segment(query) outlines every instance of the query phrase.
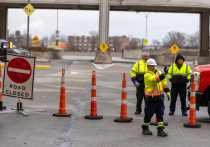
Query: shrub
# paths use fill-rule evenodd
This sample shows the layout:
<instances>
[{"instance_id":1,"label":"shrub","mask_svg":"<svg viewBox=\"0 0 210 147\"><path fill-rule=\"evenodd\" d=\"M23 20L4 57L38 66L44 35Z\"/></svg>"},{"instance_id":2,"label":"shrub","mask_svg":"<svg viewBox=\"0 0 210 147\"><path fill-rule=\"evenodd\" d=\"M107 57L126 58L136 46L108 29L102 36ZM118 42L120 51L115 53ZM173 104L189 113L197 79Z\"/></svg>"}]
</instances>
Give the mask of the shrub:
<instances>
[{"instance_id":1,"label":"shrub","mask_svg":"<svg viewBox=\"0 0 210 147\"><path fill-rule=\"evenodd\" d=\"M35 46L29 46L29 51L34 52L48 52L48 48L47 47ZM27 49L27 46L18 46L24 49Z\"/></svg>"}]
</instances>

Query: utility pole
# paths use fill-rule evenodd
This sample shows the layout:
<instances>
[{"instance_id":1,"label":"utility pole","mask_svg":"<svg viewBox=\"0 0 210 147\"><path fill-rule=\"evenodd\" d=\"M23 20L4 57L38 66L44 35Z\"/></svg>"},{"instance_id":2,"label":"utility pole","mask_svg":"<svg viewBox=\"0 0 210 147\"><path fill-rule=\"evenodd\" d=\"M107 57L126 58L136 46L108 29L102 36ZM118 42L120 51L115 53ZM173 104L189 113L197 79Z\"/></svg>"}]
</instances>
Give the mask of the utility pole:
<instances>
[{"instance_id":1,"label":"utility pole","mask_svg":"<svg viewBox=\"0 0 210 147\"><path fill-rule=\"evenodd\" d=\"M56 46L58 46L58 40L59 36L58 25L58 8L57 11L57 24L56 37Z\"/></svg>"},{"instance_id":2,"label":"utility pole","mask_svg":"<svg viewBox=\"0 0 210 147\"><path fill-rule=\"evenodd\" d=\"M27 24L27 49L29 52L29 17L28 15ZM28 0L28 5L30 2L30 0Z\"/></svg>"},{"instance_id":3,"label":"utility pole","mask_svg":"<svg viewBox=\"0 0 210 147\"><path fill-rule=\"evenodd\" d=\"M146 17L146 32L145 35L146 33L145 39L147 39L147 22L148 16L150 13L151 12L147 13L144 13ZM147 44L146 46L145 44L145 50L146 48Z\"/></svg>"}]
</instances>

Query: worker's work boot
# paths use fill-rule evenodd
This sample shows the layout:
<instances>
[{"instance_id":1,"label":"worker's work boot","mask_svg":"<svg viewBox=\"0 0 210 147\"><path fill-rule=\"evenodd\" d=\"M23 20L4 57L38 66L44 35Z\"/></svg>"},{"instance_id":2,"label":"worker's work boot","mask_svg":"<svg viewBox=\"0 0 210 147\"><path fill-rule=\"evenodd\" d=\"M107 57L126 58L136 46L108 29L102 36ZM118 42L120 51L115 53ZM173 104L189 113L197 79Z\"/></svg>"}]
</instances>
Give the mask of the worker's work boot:
<instances>
[{"instance_id":1,"label":"worker's work boot","mask_svg":"<svg viewBox=\"0 0 210 147\"><path fill-rule=\"evenodd\" d=\"M157 136L165 137L169 135L167 133L163 131L164 127L158 127L157 130L158 128L157 132Z\"/></svg>"},{"instance_id":2,"label":"worker's work boot","mask_svg":"<svg viewBox=\"0 0 210 147\"><path fill-rule=\"evenodd\" d=\"M146 135L150 135L154 134L150 131L148 126L143 125L142 128L143 129L142 134Z\"/></svg>"}]
</instances>

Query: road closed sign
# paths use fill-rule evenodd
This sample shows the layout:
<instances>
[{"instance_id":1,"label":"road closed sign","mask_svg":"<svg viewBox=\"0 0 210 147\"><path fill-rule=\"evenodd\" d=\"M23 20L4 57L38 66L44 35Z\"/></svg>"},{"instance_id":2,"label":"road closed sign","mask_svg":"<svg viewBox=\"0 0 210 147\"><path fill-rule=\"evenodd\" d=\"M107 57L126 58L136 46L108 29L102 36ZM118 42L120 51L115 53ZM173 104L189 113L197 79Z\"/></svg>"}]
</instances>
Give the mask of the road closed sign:
<instances>
[{"instance_id":1,"label":"road closed sign","mask_svg":"<svg viewBox=\"0 0 210 147\"><path fill-rule=\"evenodd\" d=\"M8 53L7 58L9 61L10 62L6 62L6 65L4 69L4 75L3 82L2 95L12 97L18 98L27 99L33 100L33 91L34 79L35 59L34 57L24 56L23 56L16 54L9 54Z\"/></svg>"}]
</instances>

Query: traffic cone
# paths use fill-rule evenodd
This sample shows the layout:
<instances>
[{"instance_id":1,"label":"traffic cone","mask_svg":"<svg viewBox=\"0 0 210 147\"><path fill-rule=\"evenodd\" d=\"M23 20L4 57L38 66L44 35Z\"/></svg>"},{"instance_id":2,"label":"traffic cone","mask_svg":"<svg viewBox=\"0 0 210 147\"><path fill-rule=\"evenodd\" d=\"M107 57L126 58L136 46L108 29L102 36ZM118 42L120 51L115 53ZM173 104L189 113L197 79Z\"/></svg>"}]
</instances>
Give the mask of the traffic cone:
<instances>
[{"instance_id":1,"label":"traffic cone","mask_svg":"<svg viewBox=\"0 0 210 147\"><path fill-rule=\"evenodd\" d=\"M101 119L104 117L102 116L98 116L97 113L97 109L96 94L96 75L94 70L92 73L92 83L91 98L91 104L90 115L87 115L83 117L86 119Z\"/></svg>"},{"instance_id":2,"label":"traffic cone","mask_svg":"<svg viewBox=\"0 0 210 147\"><path fill-rule=\"evenodd\" d=\"M195 64L194 68L196 68L198 65L197 60L195 60Z\"/></svg>"},{"instance_id":3,"label":"traffic cone","mask_svg":"<svg viewBox=\"0 0 210 147\"><path fill-rule=\"evenodd\" d=\"M71 115L72 114L68 114L66 113L65 104L65 70L63 67L62 71L61 82L60 97L60 104L59 113L53 114L53 116L64 117L70 117Z\"/></svg>"},{"instance_id":4,"label":"traffic cone","mask_svg":"<svg viewBox=\"0 0 210 147\"><path fill-rule=\"evenodd\" d=\"M194 77L192 77L191 90L190 103L189 118L189 123L185 123L184 126L184 127L189 128L200 128L201 126L201 124L196 124L196 101L195 92L195 88Z\"/></svg>"},{"instance_id":5,"label":"traffic cone","mask_svg":"<svg viewBox=\"0 0 210 147\"><path fill-rule=\"evenodd\" d=\"M132 118L127 117L127 99L126 84L126 77L124 72L122 84L122 88L121 103L121 113L120 118L118 118L114 119L114 122L130 122L134 119Z\"/></svg>"},{"instance_id":6,"label":"traffic cone","mask_svg":"<svg viewBox=\"0 0 210 147\"><path fill-rule=\"evenodd\" d=\"M150 122L150 125L154 125L158 126L158 121L156 116L155 121L156 122ZM164 126L168 126L168 123L167 122L163 122Z\"/></svg>"},{"instance_id":7,"label":"traffic cone","mask_svg":"<svg viewBox=\"0 0 210 147\"><path fill-rule=\"evenodd\" d=\"M2 95L2 80L1 67L1 63L0 66L0 111L4 110L5 108L6 110L6 106L3 106Z\"/></svg>"}]
</instances>

